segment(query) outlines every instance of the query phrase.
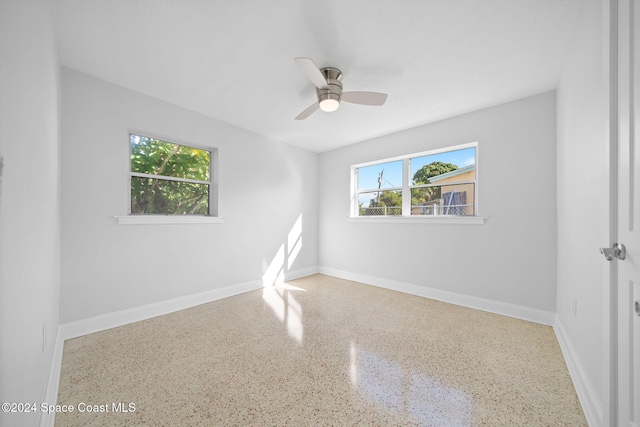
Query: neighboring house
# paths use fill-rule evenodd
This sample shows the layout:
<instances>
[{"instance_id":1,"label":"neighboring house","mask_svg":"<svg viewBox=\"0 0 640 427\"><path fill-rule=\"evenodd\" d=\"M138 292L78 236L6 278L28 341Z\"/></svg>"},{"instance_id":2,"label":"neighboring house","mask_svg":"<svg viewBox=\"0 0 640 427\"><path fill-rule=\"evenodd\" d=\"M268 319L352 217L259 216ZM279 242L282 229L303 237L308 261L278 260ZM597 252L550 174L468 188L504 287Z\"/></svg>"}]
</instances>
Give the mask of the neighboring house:
<instances>
[{"instance_id":1,"label":"neighboring house","mask_svg":"<svg viewBox=\"0 0 640 427\"><path fill-rule=\"evenodd\" d=\"M474 215L475 187L475 164L461 168L433 177L429 178L429 182L433 184L437 183L442 185L440 198L423 203L417 206L412 207L412 214L419 215Z\"/></svg>"}]
</instances>

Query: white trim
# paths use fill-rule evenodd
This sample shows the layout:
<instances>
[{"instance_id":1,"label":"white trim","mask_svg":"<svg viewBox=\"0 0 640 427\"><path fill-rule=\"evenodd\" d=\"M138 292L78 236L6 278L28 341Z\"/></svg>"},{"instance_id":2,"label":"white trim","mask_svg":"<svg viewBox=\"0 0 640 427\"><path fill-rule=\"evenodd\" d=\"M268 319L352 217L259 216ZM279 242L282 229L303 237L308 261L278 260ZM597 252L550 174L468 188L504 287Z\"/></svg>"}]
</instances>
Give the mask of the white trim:
<instances>
[{"instance_id":1,"label":"white trim","mask_svg":"<svg viewBox=\"0 0 640 427\"><path fill-rule=\"evenodd\" d=\"M433 155L453 151L457 151L469 148L477 148L478 144L478 141L449 146L439 148L420 152L397 156L365 162L352 165L351 168L358 168L397 161L400 160L422 157L429 155Z\"/></svg>"},{"instance_id":2,"label":"white trim","mask_svg":"<svg viewBox=\"0 0 640 427\"><path fill-rule=\"evenodd\" d=\"M238 284L163 301L105 314L61 325L62 337L65 340L129 324L174 312L217 300L259 289L263 287L261 279L249 282Z\"/></svg>"},{"instance_id":3,"label":"white trim","mask_svg":"<svg viewBox=\"0 0 640 427\"><path fill-rule=\"evenodd\" d=\"M55 340L50 371L45 396L43 402L49 405L53 405L57 404L57 400L61 370L64 342L62 335L61 327L58 327ZM55 422L55 412L49 413L41 412L39 427L53 427Z\"/></svg>"},{"instance_id":4,"label":"white trim","mask_svg":"<svg viewBox=\"0 0 640 427\"><path fill-rule=\"evenodd\" d=\"M360 217L351 217L347 218L347 222L374 223L419 223L442 224L485 224L487 217L473 216L462 216L448 215L437 216L382 216Z\"/></svg>"},{"instance_id":5,"label":"white trim","mask_svg":"<svg viewBox=\"0 0 640 427\"><path fill-rule=\"evenodd\" d=\"M184 178L176 177L165 175L158 175L145 173L133 172L129 172L132 177L148 178L162 180L177 182L184 182L189 183L200 184L204 185L211 186L211 181L206 181Z\"/></svg>"},{"instance_id":6,"label":"white trim","mask_svg":"<svg viewBox=\"0 0 640 427\"><path fill-rule=\"evenodd\" d=\"M56 404L58 395L64 344L66 340L144 320L228 297L263 288L262 279L226 287L133 308L60 325L57 332L47 387L43 402L50 404ZM284 274L287 281L318 273L318 267L310 267L304 269L289 271ZM55 413L41 413L39 427L53 427L55 423Z\"/></svg>"},{"instance_id":7,"label":"white trim","mask_svg":"<svg viewBox=\"0 0 640 427\"><path fill-rule=\"evenodd\" d=\"M130 135L133 134L137 136L149 138L158 140L172 144L184 146L191 148L195 148L200 150L207 151L217 150L218 146L204 144L200 144L189 142L180 138L176 138L172 136L164 135L158 133L145 131L134 127L127 127L127 146L129 147L128 152L130 155ZM130 156L127 160L130 166Z\"/></svg>"},{"instance_id":8,"label":"white trim","mask_svg":"<svg viewBox=\"0 0 640 427\"><path fill-rule=\"evenodd\" d=\"M304 269L286 272L284 280L292 280L318 273L414 295L542 324L553 327L584 413L590 427L603 427L602 418L603 414L602 407L593 386L589 380L573 346L565 333L558 317L553 313L521 306L420 286L413 284L374 277L326 267L310 267ZM50 372L44 402L54 405L57 401L64 344L64 340L74 338L151 318L247 292L263 288L262 280L257 280L200 293L98 316L83 320L60 325L57 331ZM53 427L55 420L55 414L42 413L40 420L40 427Z\"/></svg>"},{"instance_id":9,"label":"white trim","mask_svg":"<svg viewBox=\"0 0 640 427\"><path fill-rule=\"evenodd\" d=\"M319 270L320 269L316 266L303 269L288 271L284 273L285 281L289 281L297 279L315 274L318 274Z\"/></svg>"},{"instance_id":10,"label":"white trim","mask_svg":"<svg viewBox=\"0 0 640 427\"><path fill-rule=\"evenodd\" d=\"M553 327L575 388L585 416L590 427L598 427L603 426L603 408L595 390L588 377L577 353L572 343L566 334L558 317L556 315Z\"/></svg>"},{"instance_id":11,"label":"white trim","mask_svg":"<svg viewBox=\"0 0 640 427\"><path fill-rule=\"evenodd\" d=\"M402 185L401 194L411 194L411 171L410 158L405 158L403 162ZM411 214L412 202L411 197L402 197L402 216L410 216Z\"/></svg>"},{"instance_id":12,"label":"white trim","mask_svg":"<svg viewBox=\"0 0 640 427\"><path fill-rule=\"evenodd\" d=\"M134 128L128 128L127 133L127 167L128 175L126 192L127 198L127 212L131 213L131 176L146 176L181 182L189 182L198 183L209 186L209 215L214 216L218 215L218 188L219 148L212 146L198 144L194 144L171 137L167 137L151 132L142 131ZM131 135L135 135L139 137L149 138L176 145L182 146L210 152L209 169L209 181L202 181L147 174L136 174L131 169ZM120 222L120 224L153 224L159 222ZM219 223L216 221L210 221L206 223ZM162 222L173 224L179 222ZM192 223L189 221L183 221L182 223ZM204 221L197 223L205 223Z\"/></svg>"},{"instance_id":13,"label":"white trim","mask_svg":"<svg viewBox=\"0 0 640 427\"><path fill-rule=\"evenodd\" d=\"M606 0L603 9L603 15L604 59L608 61L608 67L604 67L609 84L607 93L609 113L608 151L609 157L608 161L609 175L608 192L609 210L607 242L618 242L618 188L619 114L619 34L620 28L618 0ZM603 424L613 426L618 424L618 262L607 263L608 273L602 283L603 289L603 393L603 413L602 418Z\"/></svg>"},{"instance_id":14,"label":"white trim","mask_svg":"<svg viewBox=\"0 0 640 427\"><path fill-rule=\"evenodd\" d=\"M319 273L344 279L414 295L475 309L545 325L552 326L554 321L554 313L528 307L471 296L413 284L386 279L320 266Z\"/></svg>"},{"instance_id":15,"label":"white trim","mask_svg":"<svg viewBox=\"0 0 640 427\"><path fill-rule=\"evenodd\" d=\"M45 397L45 402L54 404L57 400L63 351L64 340L70 339L144 320L210 302L263 288L262 280L253 281L159 302L60 325L57 334L49 380ZM553 313L521 306L410 284L324 267L311 267L303 269L285 272L285 280L288 281L318 273L427 298L542 324L552 326L554 317ZM54 426L55 415L42 414L39 427ZM569 358L563 346L564 335L557 319L554 329L559 338L565 359ZM601 426L590 422L590 427ZM592 395L594 389L590 386Z\"/></svg>"},{"instance_id":16,"label":"white trim","mask_svg":"<svg viewBox=\"0 0 640 427\"><path fill-rule=\"evenodd\" d=\"M466 166L460 169L469 169L472 165L475 170L474 180L451 183L445 183L444 185L474 184L474 213L478 212L478 202L479 186L478 171L477 167L478 163L478 157L479 143L477 141L430 150L422 152L409 154L357 164L351 165L350 169L351 185L351 195L350 218L360 218L359 196L363 194L370 194L391 191L401 191L402 197L402 218L410 218L411 203L410 190L414 188L425 188L429 187L442 186L442 184L411 185L411 172L410 161L416 158L448 152L458 151L471 148L475 148L474 155L475 155L474 164ZM358 186L358 174L360 168L396 162L402 161L402 187L372 188L360 189ZM439 223L443 222L430 220L424 222ZM468 223L471 221L464 221L463 223Z\"/></svg>"},{"instance_id":17,"label":"white trim","mask_svg":"<svg viewBox=\"0 0 640 427\"><path fill-rule=\"evenodd\" d=\"M148 225L149 224L220 224L224 222L224 218L211 216L189 215L124 215L122 216L114 216L120 225L144 224Z\"/></svg>"},{"instance_id":18,"label":"white trim","mask_svg":"<svg viewBox=\"0 0 640 427\"><path fill-rule=\"evenodd\" d=\"M264 287L262 279L224 287L146 305L132 308L60 325L62 341L144 320L225 298L260 289ZM289 271L284 274L286 280L292 280L314 274L318 272L317 266L304 269Z\"/></svg>"}]
</instances>

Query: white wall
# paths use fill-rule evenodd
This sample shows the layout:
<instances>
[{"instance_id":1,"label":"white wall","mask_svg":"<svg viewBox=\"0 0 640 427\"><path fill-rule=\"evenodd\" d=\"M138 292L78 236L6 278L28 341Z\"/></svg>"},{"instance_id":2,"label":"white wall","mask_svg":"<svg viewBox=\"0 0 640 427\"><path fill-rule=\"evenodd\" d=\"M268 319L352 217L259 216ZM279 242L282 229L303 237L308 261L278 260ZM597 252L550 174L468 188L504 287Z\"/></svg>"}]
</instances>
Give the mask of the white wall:
<instances>
[{"instance_id":1,"label":"white wall","mask_svg":"<svg viewBox=\"0 0 640 427\"><path fill-rule=\"evenodd\" d=\"M555 150L555 92L532 97L368 141L321 154L319 175L320 267L333 269L527 307L548 312L554 312L556 295ZM348 222L350 195L350 165L474 141L479 142L479 215L489 217L484 225L420 224L369 224Z\"/></svg>"},{"instance_id":2,"label":"white wall","mask_svg":"<svg viewBox=\"0 0 640 427\"><path fill-rule=\"evenodd\" d=\"M298 218L302 216L302 249L289 269L288 261L285 270L301 270L317 267L317 154L266 139L258 135L63 67L62 72L62 217L61 322L65 323L250 281L261 280ZM144 131L182 142L217 147L219 151L219 216L226 218L223 224L157 225L118 225L113 216L127 214L129 129Z\"/></svg>"},{"instance_id":3,"label":"white wall","mask_svg":"<svg viewBox=\"0 0 640 427\"><path fill-rule=\"evenodd\" d=\"M603 286L606 281L608 265L597 249L608 245L609 176L608 163L608 85L606 68L609 60L602 55L607 38L603 26L603 2L599 0L589 0L586 5L558 88L558 144L557 148L558 206L558 251L557 316L591 384L601 402L603 397ZM573 306L577 300L577 316L574 315Z\"/></svg>"},{"instance_id":4,"label":"white wall","mask_svg":"<svg viewBox=\"0 0 640 427\"><path fill-rule=\"evenodd\" d=\"M0 181L0 402L42 402L45 394L59 318L59 204L58 200L59 178L58 99L58 61L54 42L49 1L3 0L0 4L0 153L4 164ZM0 426L38 425L40 414L12 414L0 413ZM45 334L43 349L43 327Z\"/></svg>"}]
</instances>

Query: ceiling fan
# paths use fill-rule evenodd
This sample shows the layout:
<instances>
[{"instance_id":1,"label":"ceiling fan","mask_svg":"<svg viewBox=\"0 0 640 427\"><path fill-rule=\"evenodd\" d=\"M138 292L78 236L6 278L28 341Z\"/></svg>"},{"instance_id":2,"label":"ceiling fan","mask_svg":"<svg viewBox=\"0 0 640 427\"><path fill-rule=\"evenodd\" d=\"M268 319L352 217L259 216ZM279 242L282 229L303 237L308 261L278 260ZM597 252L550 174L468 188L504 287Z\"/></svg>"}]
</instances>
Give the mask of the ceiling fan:
<instances>
[{"instance_id":1,"label":"ceiling fan","mask_svg":"<svg viewBox=\"0 0 640 427\"><path fill-rule=\"evenodd\" d=\"M339 69L331 67L327 67L320 69L308 58L300 57L294 59L306 77L315 85L318 101L310 106L297 116L294 120L302 120L306 118L318 109L327 112L331 112L337 110L341 101L357 104L376 106L382 106L385 102L388 94L382 93L361 91L343 92L342 77L342 73Z\"/></svg>"}]
</instances>

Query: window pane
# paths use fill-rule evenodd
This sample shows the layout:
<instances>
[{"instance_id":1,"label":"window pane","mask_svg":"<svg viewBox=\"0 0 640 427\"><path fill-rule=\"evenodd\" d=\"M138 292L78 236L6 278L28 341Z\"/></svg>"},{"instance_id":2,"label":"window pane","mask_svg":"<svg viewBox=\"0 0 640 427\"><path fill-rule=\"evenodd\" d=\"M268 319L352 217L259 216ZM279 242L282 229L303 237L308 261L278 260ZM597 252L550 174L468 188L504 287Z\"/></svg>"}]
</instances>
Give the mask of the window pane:
<instances>
[{"instance_id":1,"label":"window pane","mask_svg":"<svg viewBox=\"0 0 640 427\"><path fill-rule=\"evenodd\" d=\"M465 149L452 151L419 157L411 159L411 169L412 185L428 184L442 181L443 182L470 181L475 179L475 147Z\"/></svg>"},{"instance_id":2,"label":"window pane","mask_svg":"<svg viewBox=\"0 0 640 427\"><path fill-rule=\"evenodd\" d=\"M209 185L132 176L131 181L131 214L173 214L180 215L184 214L203 215L209 215Z\"/></svg>"},{"instance_id":3,"label":"window pane","mask_svg":"<svg viewBox=\"0 0 640 427\"><path fill-rule=\"evenodd\" d=\"M393 215L402 215L402 191L378 191L374 192L360 194L358 198L359 208L359 216L370 216Z\"/></svg>"},{"instance_id":4,"label":"window pane","mask_svg":"<svg viewBox=\"0 0 640 427\"><path fill-rule=\"evenodd\" d=\"M141 173L206 181L210 181L210 152L208 151L132 134L130 138L131 155L131 171Z\"/></svg>"},{"instance_id":5,"label":"window pane","mask_svg":"<svg viewBox=\"0 0 640 427\"><path fill-rule=\"evenodd\" d=\"M475 184L453 184L448 185L418 188L413 188L411 191L412 202L411 215L458 215L467 216L475 214L474 204L475 196Z\"/></svg>"},{"instance_id":6,"label":"window pane","mask_svg":"<svg viewBox=\"0 0 640 427\"><path fill-rule=\"evenodd\" d=\"M402 187L402 161L396 161L392 162L384 163L358 168L358 190L366 190L382 188L398 188Z\"/></svg>"}]
</instances>

